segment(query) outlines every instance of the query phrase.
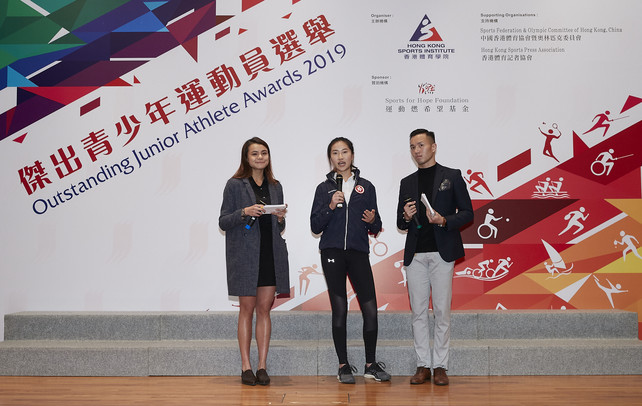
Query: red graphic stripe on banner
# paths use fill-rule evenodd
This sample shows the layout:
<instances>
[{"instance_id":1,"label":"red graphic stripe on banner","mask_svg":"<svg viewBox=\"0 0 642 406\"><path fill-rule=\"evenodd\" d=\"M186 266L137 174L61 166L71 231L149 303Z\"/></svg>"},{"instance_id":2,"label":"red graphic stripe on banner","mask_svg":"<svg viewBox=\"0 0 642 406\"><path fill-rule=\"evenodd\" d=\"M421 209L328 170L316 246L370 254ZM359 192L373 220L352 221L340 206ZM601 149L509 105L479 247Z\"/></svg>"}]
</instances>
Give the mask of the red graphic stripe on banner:
<instances>
[{"instance_id":1,"label":"red graphic stripe on banner","mask_svg":"<svg viewBox=\"0 0 642 406\"><path fill-rule=\"evenodd\" d=\"M629 95L626 102L622 109L620 113L621 114L639 104L642 103L642 98L640 98L633 96Z\"/></svg>"},{"instance_id":2,"label":"red graphic stripe on banner","mask_svg":"<svg viewBox=\"0 0 642 406\"><path fill-rule=\"evenodd\" d=\"M250 8L255 6L263 1L264 0L242 0L242 13Z\"/></svg>"},{"instance_id":3,"label":"red graphic stripe on banner","mask_svg":"<svg viewBox=\"0 0 642 406\"><path fill-rule=\"evenodd\" d=\"M215 40L218 40L223 37L229 34L230 32L230 27L228 27L223 30L215 34Z\"/></svg>"},{"instance_id":4,"label":"red graphic stripe on banner","mask_svg":"<svg viewBox=\"0 0 642 406\"><path fill-rule=\"evenodd\" d=\"M80 116L82 116L87 113L99 107L101 103L99 102L101 102L100 98L97 98L92 101L80 107Z\"/></svg>"},{"instance_id":5,"label":"red graphic stripe on banner","mask_svg":"<svg viewBox=\"0 0 642 406\"><path fill-rule=\"evenodd\" d=\"M574 130L573 132L573 155L574 157L584 153L589 150L589 148L586 144Z\"/></svg>"},{"instance_id":6,"label":"red graphic stripe on banner","mask_svg":"<svg viewBox=\"0 0 642 406\"><path fill-rule=\"evenodd\" d=\"M16 111L16 107L10 109L4 114L0 115L0 125L2 129L2 132L0 132L0 140L4 139L10 132L10 127Z\"/></svg>"},{"instance_id":7,"label":"red graphic stripe on banner","mask_svg":"<svg viewBox=\"0 0 642 406\"><path fill-rule=\"evenodd\" d=\"M24 133L24 134L14 139L13 141L21 144L24 140L28 133Z\"/></svg>"},{"instance_id":8,"label":"red graphic stripe on banner","mask_svg":"<svg viewBox=\"0 0 642 406\"><path fill-rule=\"evenodd\" d=\"M497 180L500 181L518 171L531 164L531 150L529 149L501 164L497 168Z\"/></svg>"},{"instance_id":9,"label":"red graphic stripe on banner","mask_svg":"<svg viewBox=\"0 0 642 406\"><path fill-rule=\"evenodd\" d=\"M24 90L64 105L69 104L97 89L99 87L91 86L59 86L57 87L44 87L20 88Z\"/></svg>"},{"instance_id":10,"label":"red graphic stripe on banner","mask_svg":"<svg viewBox=\"0 0 642 406\"><path fill-rule=\"evenodd\" d=\"M107 86L131 86L131 84L130 84L121 78L118 78L104 85Z\"/></svg>"},{"instance_id":11,"label":"red graphic stripe on banner","mask_svg":"<svg viewBox=\"0 0 642 406\"><path fill-rule=\"evenodd\" d=\"M198 37L196 37L184 42L182 45L183 47L193 59L197 62L198 62Z\"/></svg>"}]
</instances>

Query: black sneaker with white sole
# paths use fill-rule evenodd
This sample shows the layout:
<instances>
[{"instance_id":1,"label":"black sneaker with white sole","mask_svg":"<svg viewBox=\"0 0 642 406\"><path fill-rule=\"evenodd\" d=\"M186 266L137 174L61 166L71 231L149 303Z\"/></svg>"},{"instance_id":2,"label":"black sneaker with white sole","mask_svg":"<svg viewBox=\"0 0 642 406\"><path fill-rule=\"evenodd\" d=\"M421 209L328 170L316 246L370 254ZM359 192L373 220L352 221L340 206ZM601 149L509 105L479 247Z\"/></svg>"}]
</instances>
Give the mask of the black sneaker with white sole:
<instances>
[{"instance_id":1,"label":"black sneaker with white sole","mask_svg":"<svg viewBox=\"0 0 642 406\"><path fill-rule=\"evenodd\" d=\"M340 367L338 371L337 378L341 383L348 384L354 384L355 382L354 375L353 377L353 372L356 373L357 371L356 367L350 365L350 364L346 364L341 367Z\"/></svg>"},{"instance_id":2,"label":"black sneaker with white sole","mask_svg":"<svg viewBox=\"0 0 642 406\"><path fill-rule=\"evenodd\" d=\"M392 377L382 368L386 367L384 363L380 362L374 362L369 366L365 366L364 371L364 378L370 378L374 379L379 382L382 381L389 381Z\"/></svg>"}]
</instances>

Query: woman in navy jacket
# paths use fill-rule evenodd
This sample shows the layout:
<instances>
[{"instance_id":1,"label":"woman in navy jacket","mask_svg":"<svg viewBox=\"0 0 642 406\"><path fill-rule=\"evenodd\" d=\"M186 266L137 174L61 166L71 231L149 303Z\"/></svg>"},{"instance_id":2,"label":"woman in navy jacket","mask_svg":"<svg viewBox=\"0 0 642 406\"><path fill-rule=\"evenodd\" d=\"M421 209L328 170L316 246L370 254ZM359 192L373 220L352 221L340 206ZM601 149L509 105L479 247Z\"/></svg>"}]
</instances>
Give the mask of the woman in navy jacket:
<instances>
[{"instance_id":1,"label":"woman in navy jacket","mask_svg":"<svg viewBox=\"0 0 642 406\"><path fill-rule=\"evenodd\" d=\"M257 137L247 140L242 148L240 167L225 186L219 220L219 226L225 233L228 294L239 297L238 337L242 366L242 383L249 385L261 384L266 386L271 381L265 368L271 333L271 325L270 312L276 293L285 293L290 291L288 257L286 243L281 234L285 227L285 209L277 210L273 215L265 214L264 204L284 204L282 185L273 177L269 148L266 142ZM252 324L254 311L256 311L256 338L259 358L256 377L253 373L250 362L250 345L252 337Z\"/></svg>"},{"instance_id":2,"label":"woman in navy jacket","mask_svg":"<svg viewBox=\"0 0 642 406\"><path fill-rule=\"evenodd\" d=\"M331 141L327 149L327 154L333 170L327 174L327 179L317 186L311 213L311 228L313 233L321 235L319 246L323 270L327 285L332 312L332 335L339 362L338 380L343 383L355 383L353 373L357 369L348 363L346 337L347 307L346 277L349 277L363 316L363 334L366 356L366 364L364 370L364 377L382 381L390 380L390 375L383 370L385 365L376 361L376 346L378 329L376 296L373 276L369 260L369 244L368 233L378 234L381 229L381 220L377 207L375 187L367 180L361 177L358 169L353 165L354 149L352 142L345 138L339 137Z\"/></svg>"}]
</instances>

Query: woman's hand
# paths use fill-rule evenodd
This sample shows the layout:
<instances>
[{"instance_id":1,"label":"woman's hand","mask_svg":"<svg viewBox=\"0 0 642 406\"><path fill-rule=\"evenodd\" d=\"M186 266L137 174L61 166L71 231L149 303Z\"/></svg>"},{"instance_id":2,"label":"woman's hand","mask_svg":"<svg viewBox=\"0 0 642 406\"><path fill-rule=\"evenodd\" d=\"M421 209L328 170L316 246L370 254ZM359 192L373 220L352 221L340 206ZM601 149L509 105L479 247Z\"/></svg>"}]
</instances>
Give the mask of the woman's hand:
<instances>
[{"instance_id":1,"label":"woman's hand","mask_svg":"<svg viewBox=\"0 0 642 406\"><path fill-rule=\"evenodd\" d=\"M261 204L254 204L256 205L249 206L244 208L244 212L245 216L258 217L265 213L265 210Z\"/></svg>"},{"instance_id":2,"label":"woman's hand","mask_svg":"<svg viewBox=\"0 0 642 406\"><path fill-rule=\"evenodd\" d=\"M365 210L363 213L362 220L367 223L372 224L375 220L375 210L373 209L371 210Z\"/></svg>"},{"instance_id":3,"label":"woman's hand","mask_svg":"<svg viewBox=\"0 0 642 406\"><path fill-rule=\"evenodd\" d=\"M329 206L331 210L335 210L338 204L340 203L344 203L344 193L341 191L336 191L333 195L330 203Z\"/></svg>"},{"instance_id":4,"label":"woman's hand","mask_svg":"<svg viewBox=\"0 0 642 406\"><path fill-rule=\"evenodd\" d=\"M284 219L287 209L287 203L284 209L278 209L273 212L274 215L277 216L277 219L279 223L283 223Z\"/></svg>"}]
</instances>

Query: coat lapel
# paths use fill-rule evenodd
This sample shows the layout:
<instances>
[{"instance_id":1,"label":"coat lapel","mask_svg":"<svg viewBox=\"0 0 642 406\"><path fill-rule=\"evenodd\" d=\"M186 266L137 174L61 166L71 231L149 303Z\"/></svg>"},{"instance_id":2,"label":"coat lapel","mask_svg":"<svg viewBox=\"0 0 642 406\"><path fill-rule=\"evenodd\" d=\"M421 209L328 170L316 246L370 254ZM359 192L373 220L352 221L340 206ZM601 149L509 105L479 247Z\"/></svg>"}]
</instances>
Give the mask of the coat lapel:
<instances>
[{"instance_id":1,"label":"coat lapel","mask_svg":"<svg viewBox=\"0 0 642 406\"><path fill-rule=\"evenodd\" d=\"M248 178L243 178L242 180L245 186L245 188L248 194L247 195L251 204L255 204L256 202L256 198L253 190Z\"/></svg>"},{"instance_id":2,"label":"coat lapel","mask_svg":"<svg viewBox=\"0 0 642 406\"><path fill-rule=\"evenodd\" d=\"M442 166L438 164L437 164L435 172L435 177L433 186L432 197L431 205L435 205L437 194L439 190L439 188L443 180L444 174L444 170Z\"/></svg>"},{"instance_id":3,"label":"coat lapel","mask_svg":"<svg viewBox=\"0 0 642 406\"><path fill-rule=\"evenodd\" d=\"M278 195L277 191L276 184L268 183L268 187L270 195L271 204L279 204L282 202L278 202Z\"/></svg>"}]
</instances>

